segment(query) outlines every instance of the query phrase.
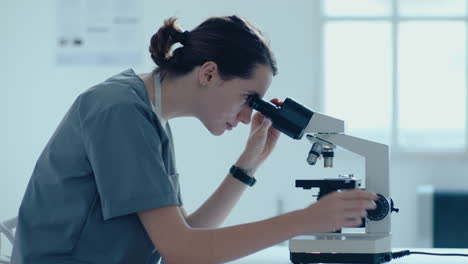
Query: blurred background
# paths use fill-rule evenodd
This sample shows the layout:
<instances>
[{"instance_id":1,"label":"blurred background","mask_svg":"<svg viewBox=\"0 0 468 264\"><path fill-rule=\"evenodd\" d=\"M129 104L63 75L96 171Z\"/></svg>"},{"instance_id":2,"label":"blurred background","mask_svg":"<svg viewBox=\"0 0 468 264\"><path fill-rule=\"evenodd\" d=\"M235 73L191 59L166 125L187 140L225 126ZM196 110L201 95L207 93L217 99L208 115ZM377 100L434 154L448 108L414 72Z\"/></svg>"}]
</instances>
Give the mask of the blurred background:
<instances>
[{"instance_id":1,"label":"blurred background","mask_svg":"<svg viewBox=\"0 0 468 264\"><path fill-rule=\"evenodd\" d=\"M210 16L236 14L250 20L262 30L270 41L278 63L279 73L274 79L265 99L291 97L314 110L345 120L346 133L390 145L391 152L390 168L392 197L401 212L392 216L393 247L435 247L436 222L452 228L452 236L468 237L468 227L459 224L468 211L467 98L467 0L292 0L288 1L250 0L222 1L210 0L186 1L126 0L3 0L0 10L0 116L0 221L15 216L36 161L67 110L78 95L90 87L128 68L132 68L138 73L151 71L154 66L148 52L149 40L165 19L174 16L179 17L178 23L188 31ZM316 179L336 177L340 174L353 174L358 178L364 177L364 160L358 156L340 149L335 152L334 168L326 169L321 166L309 166L305 161L311 144L305 139L298 141L282 136L275 151L257 173L257 185L249 189L226 222L225 226L259 220L304 207L316 200L311 196L317 192L294 188L296 179ZM243 149L248 135L249 126L242 126L219 137L210 135L197 119L182 118L170 121L173 130L184 205L189 212L195 210L221 182ZM438 206L447 209L442 215L436 211L436 193L455 193L456 201L450 199ZM1 250L9 253L8 242ZM468 247L466 243L451 247ZM444 216L444 222L436 217Z\"/></svg>"}]
</instances>

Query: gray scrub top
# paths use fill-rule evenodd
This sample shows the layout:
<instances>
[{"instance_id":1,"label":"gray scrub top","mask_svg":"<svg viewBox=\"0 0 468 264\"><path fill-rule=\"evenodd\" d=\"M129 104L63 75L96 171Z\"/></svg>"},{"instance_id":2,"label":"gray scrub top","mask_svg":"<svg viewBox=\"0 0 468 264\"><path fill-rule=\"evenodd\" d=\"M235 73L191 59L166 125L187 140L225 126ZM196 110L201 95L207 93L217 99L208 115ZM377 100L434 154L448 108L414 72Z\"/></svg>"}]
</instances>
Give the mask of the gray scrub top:
<instances>
[{"instance_id":1,"label":"gray scrub top","mask_svg":"<svg viewBox=\"0 0 468 264\"><path fill-rule=\"evenodd\" d=\"M102 264L133 263L147 264L151 258L159 261L159 256L138 217L136 212L172 205L181 206L180 188L175 164L172 137L169 126L164 129L153 111L144 83L132 70L127 70L89 89L78 97L67 113L38 159L19 210L19 217L12 257L12 264L97 263Z\"/></svg>"}]
</instances>

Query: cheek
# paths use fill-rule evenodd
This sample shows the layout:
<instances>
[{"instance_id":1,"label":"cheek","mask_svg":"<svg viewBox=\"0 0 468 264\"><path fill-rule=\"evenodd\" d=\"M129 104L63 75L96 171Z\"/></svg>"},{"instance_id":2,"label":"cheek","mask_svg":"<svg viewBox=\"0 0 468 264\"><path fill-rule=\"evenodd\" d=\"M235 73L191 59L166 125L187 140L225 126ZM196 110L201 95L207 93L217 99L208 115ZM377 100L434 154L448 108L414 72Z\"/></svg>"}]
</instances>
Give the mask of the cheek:
<instances>
[{"instance_id":1,"label":"cheek","mask_svg":"<svg viewBox=\"0 0 468 264\"><path fill-rule=\"evenodd\" d=\"M226 114L229 115L230 118L235 119L237 120L239 115L241 115L243 110L243 109L242 105L236 104L232 104L227 110Z\"/></svg>"},{"instance_id":2,"label":"cheek","mask_svg":"<svg viewBox=\"0 0 468 264\"><path fill-rule=\"evenodd\" d=\"M240 109L238 106L224 102L220 100L215 103L211 104L211 106L207 108L207 110L205 113L205 117L209 123L214 123L212 124L221 123L232 121L237 114L239 113Z\"/></svg>"},{"instance_id":3,"label":"cheek","mask_svg":"<svg viewBox=\"0 0 468 264\"><path fill-rule=\"evenodd\" d=\"M218 108L220 112L221 112L225 115L236 115L241 111L242 107L242 102L233 100L228 98L225 99L227 100L220 100L220 103L218 104Z\"/></svg>"},{"instance_id":4,"label":"cheek","mask_svg":"<svg viewBox=\"0 0 468 264\"><path fill-rule=\"evenodd\" d=\"M239 93L235 93L231 90L235 88L229 87L230 88L224 87L220 87L218 92L212 95L212 100L209 102L208 113L211 118L216 120L223 119L220 121L232 121L233 118L237 116L242 109L243 105L244 105L245 99L241 97Z\"/></svg>"}]
</instances>

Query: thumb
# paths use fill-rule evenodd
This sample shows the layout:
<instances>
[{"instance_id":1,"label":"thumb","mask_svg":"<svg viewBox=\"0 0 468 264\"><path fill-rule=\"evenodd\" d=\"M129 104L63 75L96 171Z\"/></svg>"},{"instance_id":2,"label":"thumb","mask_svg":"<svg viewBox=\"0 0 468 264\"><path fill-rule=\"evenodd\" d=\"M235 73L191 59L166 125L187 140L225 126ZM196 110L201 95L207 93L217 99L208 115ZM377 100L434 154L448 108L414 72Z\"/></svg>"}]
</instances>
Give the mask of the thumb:
<instances>
[{"instance_id":1,"label":"thumb","mask_svg":"<svg viewBox=\"0 0 468 264\"><path fill-rule=\"evenodd\" d=\"M271 124L271 120L265 117L263 117L263 119L258 121L258 125L253 131L259 132L263 134L264 133L268 130Z\"/></svg>"},{"instance_id":2,"label":"thumb","mask_svg":"<svg viewBox=\"0 0 468 264\"><path fill-rule=\"evenodd\" d=\"M272 125L272 121L269 119L265 117L262 124L262 129L267 129Z\"/></svg>"}]
</instances>

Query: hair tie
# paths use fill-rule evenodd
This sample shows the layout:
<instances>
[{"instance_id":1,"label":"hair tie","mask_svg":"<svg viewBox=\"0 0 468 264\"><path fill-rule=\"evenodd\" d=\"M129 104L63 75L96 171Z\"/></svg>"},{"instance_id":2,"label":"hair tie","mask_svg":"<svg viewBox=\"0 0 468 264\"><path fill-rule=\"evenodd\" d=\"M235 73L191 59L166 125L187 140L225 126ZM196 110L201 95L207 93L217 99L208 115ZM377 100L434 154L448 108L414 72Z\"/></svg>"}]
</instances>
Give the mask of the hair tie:
<instances>
[{"instance_id":1,"label":"hair tie","mask_svg":"<svg viewBox=\"0 0 468 264\"><path fill-rule=\"evenodd\" d=\"M189 31L185 31L181 33L180 32L180 36L178 42L184 46L186 45L189 39Z\"/></svg>"}]
</instances>

